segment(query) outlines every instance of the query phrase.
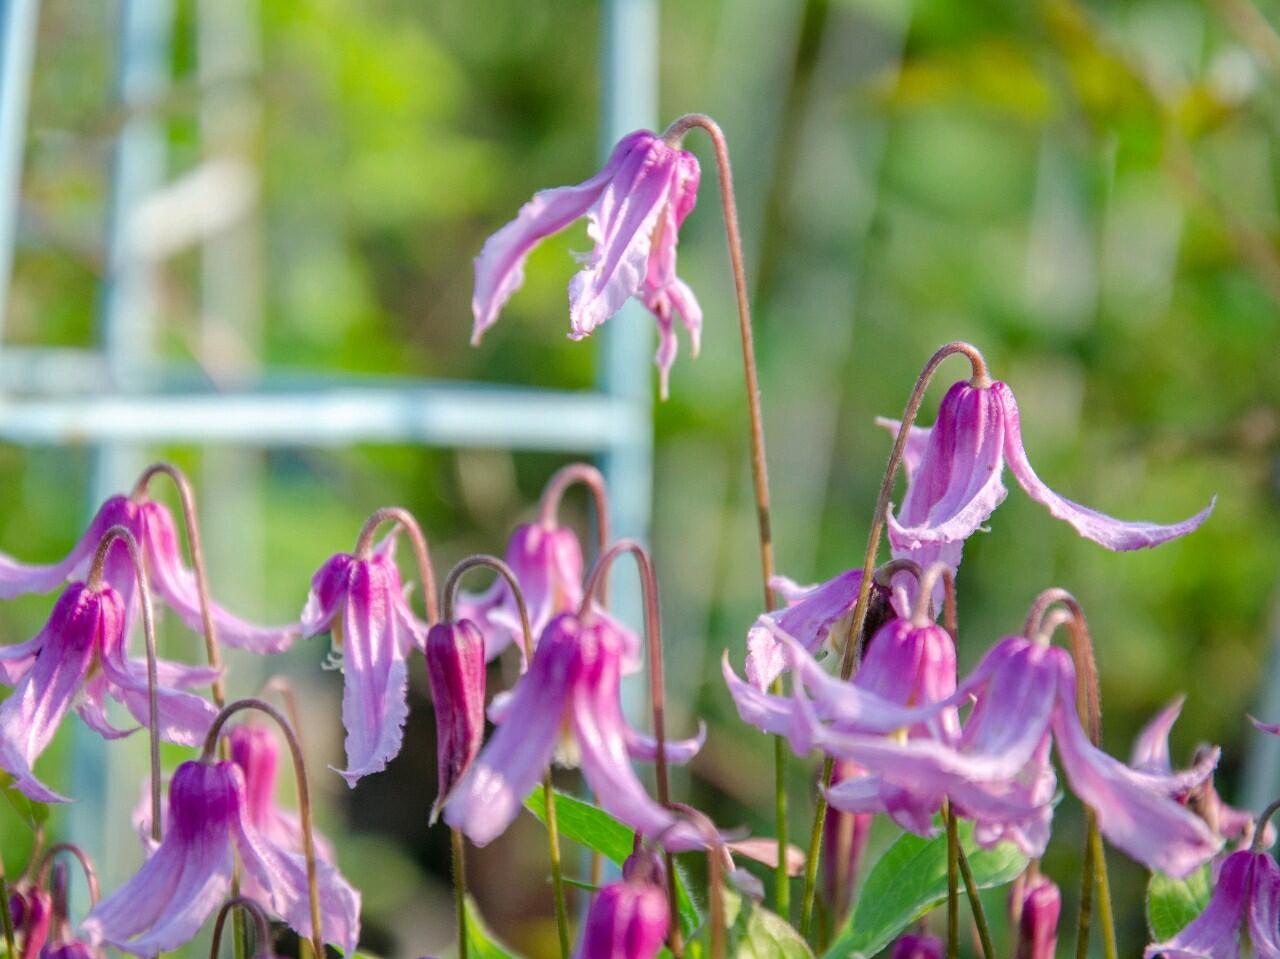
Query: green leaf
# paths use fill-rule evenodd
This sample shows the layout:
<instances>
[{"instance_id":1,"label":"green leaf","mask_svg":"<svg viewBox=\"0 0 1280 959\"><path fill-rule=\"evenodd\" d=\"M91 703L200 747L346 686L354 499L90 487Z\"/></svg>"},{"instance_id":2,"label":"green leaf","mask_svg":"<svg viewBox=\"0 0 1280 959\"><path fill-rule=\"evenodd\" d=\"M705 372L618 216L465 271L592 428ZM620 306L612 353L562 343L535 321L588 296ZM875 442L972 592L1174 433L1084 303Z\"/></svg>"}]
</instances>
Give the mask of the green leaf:
<instances>
[{"instance_id":1,"label":"green leaf","mask_svg":"<svg viewBox=\"0 0 1280 959\"><path fill-rule=\"evenodd\" d=\"M555 802L557 826L560 836L574 841L601 854L619 866L632 854L635 834L633 830L596 806L555 790ZM681 925L686 936L690 936L699 926L701 918L688 891L687 882L677 868L676 883ZM545 825L545 805L542 787L537 787L526 798L523 805Z\"/></svg>"},{"instance_id":2,"label":"green leaf","mask_svg":"<svg viewBox=\"0 0 1280 959\"><path fill-rule=\"evenodd\" d=\"M1161 942L1171 939L1203 911L1211 897L1212 885L1210 866L1206 864L1185 879L1177 880L1160 873L1152 873L1148 886L1146 907L1148 923L1155 940Z\"/></svg>"},{"instance_id":3,"label":"green leaf","mask_svg":"<svg viewBox=\"0 0 1280 959\"><path fill-rule=\"evenodd\" d=\"M863 886L854 913L823 959L866 959L877 953L908 926L944 900L947 889L947 841L944 833L928 840L907 832L898 838L875 865ZM1012 844L1002 843L990 850L977 848L972 838L973 824L961 821L958 828L959 838L979 889L994 887L1010 882L1025 868L1027 860Z\"/></svg>"},{"instance_id":4,"label":"green leaf","mask_svg":"<svg viewBox=\"0 0 1280 959\"><path fill-rule=\"evenodd\" d=\"M469 959L518 959L517 955L498 943L484 924L474 901L469 895L466 900L466 929Z\"/></svg>"},{"instance_id":5,"label":"green leaf","mask_svg":"<svg viewBox=\"0 0 1280 959\"><path fill-rule=\"evenodd\" d=\"M30 828L35 829L46 822L49 816L49 809L48 805L32 800L18 790L14 784L13 777L7 773L0 773L0 790L10 805L24 820Z\"/></svg>"},{"instance_id":6,"label":"green leaf","mask_svg":"<svg viewBox=\"0 0 1280 959\"><path fill-rule=\"evenodd\" d=\"M799 934L791 925L778 915L757 905L747 907L745 921L732 953L735 959L813 959L813 953Z\"/></svg>"}]
</instances>

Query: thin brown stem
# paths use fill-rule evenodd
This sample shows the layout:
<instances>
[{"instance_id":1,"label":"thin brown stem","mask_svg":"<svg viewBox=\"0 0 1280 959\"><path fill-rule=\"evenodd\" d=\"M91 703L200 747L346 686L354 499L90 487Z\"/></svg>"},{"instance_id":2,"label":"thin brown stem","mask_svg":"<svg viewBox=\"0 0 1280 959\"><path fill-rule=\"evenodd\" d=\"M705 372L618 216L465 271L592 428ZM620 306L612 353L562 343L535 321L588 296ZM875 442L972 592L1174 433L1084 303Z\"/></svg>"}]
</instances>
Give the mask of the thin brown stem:
<instances>
[{"instance_id":1,"label":"thin brown stem","mask_svg":"<svg viewBox=\"0 0 1280 959\"><path fill-rule=\"evenodd\" d=\"M312 809L305 760L297 734L284 715L273 706L261 699L245 698L228 704L216 716L205 739L201 761L208 762L213 758L223 726L235 713L246 710L258 710L274 720L289 746L294 768L298 798L300 824L303 835L307 882L310 902L311 944L317 959L321 959L325 955L317 877L317 866Z\"/></svg>"},{"instance_id":2,"label":"thin brown stem","mask_svg":"<svg viewBox=\"0 0 1280 959\"><path fill-rule=\"evenodd\" d=\"M84 874L89 893L91 905L96 905L100 897L100 887L98 877L92 862L84 851L73 843L63 842L52 846L44 853L37 874L37 885L42 888L47 886L54 859L60 853L66 853L77 860Z\"/></svg>"},{"instance_id":3,"label":"thin brown stem","mask_svg":"<svg viewBox=\"0 0 1280 959\"><path fill-rule=\"evenodd\" d=\"M458 937L458 959L468 959L468 940L466 914L466 887L465 846L461 830L451 829L451 851L456 918Z\"/></svg>"},{"instance_id":4,"label":"thin brown stem","mask_svg":"<svg viewBox=\"0 0 1280 959\"><path fill-rule=\"evenodd\" d=\"M967 857L962 847L957 847L957 856L960 872L964 882L979 940L983 950L984 959L995 959L995 952L990 930L981 901L978 888Z\"/></svg>"},{"instance_id":5,"label":"thin brown stem","mask_svg":"<svg viewBox=\"0 0 1280 959\"><path fill-rule=\"evenodd\" d=\"M91 590L102 590L105 561L110 549L117 540L123 542L127 549L137 580L143 627L147 664L148 694L148 721L150 740L150 760L151 830L152 838L158 842L161 838L161 774L158 708L158 684L155 628L150 588L140 548L132 533L125 526L115 525L108 529L100 541L93 559L86 585Z\"/></svg>"},{"instance_id":6,"label":"thin brown stem","mask_svg":"<svg viewBox=\"0 0 1280 959\"><path fill-rule=\"evenodd\" d=\"M367 558L372 550L373 538L379 526L386 522L395 522L408 534L419 571L424 605L428 626L439 620L434 570L426 538L419 524L409 511L400 507L385 507L374 512L363 525L357 540L355 555L360 558Z\"/></svg>"},{"instance_id":7,"label":"thin brown stem","mask_svg":"<svg viewBox=\"0 0 1280 959\"><path fill-rule=\"evenodd\" d=\"M938 562L931 565L918 580L918 591L912 614L912 624L917 629L927 627L933 620L931 613L933 588L940 578L944 585L944 627L952 638L953 643L958 641L955 582L953 570L946 563Z\"/></svg>"},{"instance_id":8,"label":"thin brown stem","mask_svg":"<svg viewBox=\"0 0 1280 959\"><path fill-rule=\"evenodd\" d=\"M213 700L219 709L225 704L225 688L221 672L222 666L215 625L212 614L211 597L193 488L186 474L175 465L167 462L158 462L145 469L134 486L131 497L136 503L145 499L151 479L157 475L165 475L171 479L179 494L188 546L199 602L208 664L220 672L210 684Z\"/></svg>"},{"instance_id":9,"label":"thin brown stem","mask_svg":"<svg viewBox=\"0 0 1280 959\"><path fill-rule=\"evenodd\" d=\"M554 474L544 488L539 505L539 521L544 527L551 528L558 526L558 514L562 498L569 488L579 483L588 489L594 504L596 527L597 557L603 555L612 539L607 489L603 475L596 467L586 463L574 463L563 467Z\"/></svg>"},{"instance_id":10,"label":"thin brown stem","mask_svg":"<svg viewBox=\"0 0 1280 959\"><path fill-rule=\"evenodd\" d=\"M904 456L907 440L932 376L943 361L952 355L962 354L969 360L972 372L971 383L975 388L987 388L991 382L984 358L975 347L960 340L945 345L935 352L925 364L910 394L888 461L873 514L863 566L863 573L841 662L840 677L848 681L856 667L864 639L863 635L878 550L886 522L895 480ZM807 871L803 897L800 932L807 936L815 896L817 867L815 860ZM815 859L821 852L821 837L824 826L825 802L819 801L813 823L809 848ZM820 793L830 786L833 764L825 763Z\"/></svg>"},{"instance_id":11,"label":"thin brown stem","mask_svg":"<svg viewBox=\"0 0 1280 959\"><path fill-rule=\"evenodd\" d=\"M676 147L687 133L696 127L703 129L711 139L716 159L727 242L737 304L748 412L753 486L756 504L762 584L765 609L770 612L778 605L772 582L775 573L765 439L758 373L743 252L730 159L726 140L720 126L709 116L694 113L680 117L663 133L663 140ZM778 864L775 874L776 905L780 914L790 916L790 883L785 864L788 826L786 808L785 752L780 737L775 742L775 828L778 847ZM782 691L779 681L773 690L776 695Z\"/></svg>"},{"instance_id":12,"label":"thin brown stem","mask_svg":"<svg viewBox=\"0 0 1280 959\"><path fill-rule=\"evenodd\" d=\"M959 933L958 870L959 844L956 821L951 812L949 802L944 800L942 814L946 826L947 848L947 959L959 959Z\"/></svg>"},{"instance_id":13,"label":"thin brown stem","mask_svg":"<svg viewBox=\"0 0 1280 959\"><path fill-rule=\"evenodd\" d=\"M267 917L260 906L253 900L235 895L224 903L216 916L211 940L210 959L217 959L226 920L231 911L236 908L249 915L253 921L256 932L255 955L256 959L272 959L270 926Z\"/></svg>"},{"instance_id":14,"label":"thin brown stem","mask_svg":"<svg viewBox=\"0 0 1280 959\"><path fill-rule=\"evenodd\" d=\"M274 676L263 685L261 693L264 697L274 692L279 695L287 717L292 727L297 733L301 742L302 720L297 691L289 680L282 676Z\"/></svg>"},{"instance_id":15,"label":"thin brown stem","mask_svg":"<svg viewBox=\"0 0 1280 959\"><path fill-rule=\"evenodd\" d=\"M504 561L494 556L485 554L475 554L458 562L447 574L442 590L444 622L453 622L457 593L462 577L471 570L478 568L486 568L494 571L506 581L516 604L521 625L521 636L526 668L532 660L534 645L531 624L522 590L515 574Z\"/></svg>"}]
</instances>

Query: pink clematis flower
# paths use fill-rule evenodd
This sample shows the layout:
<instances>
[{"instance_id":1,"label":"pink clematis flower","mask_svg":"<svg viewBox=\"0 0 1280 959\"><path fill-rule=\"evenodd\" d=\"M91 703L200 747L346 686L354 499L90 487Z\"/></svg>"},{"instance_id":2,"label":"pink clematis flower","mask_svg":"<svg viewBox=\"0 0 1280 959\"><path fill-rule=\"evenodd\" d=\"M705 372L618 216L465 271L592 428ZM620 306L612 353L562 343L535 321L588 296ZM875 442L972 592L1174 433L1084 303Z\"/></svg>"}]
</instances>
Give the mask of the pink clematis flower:
<instances>
[{"instance_id":1,"label":"pink clematis flower","mask_svg":"<svg viewBox=\"0 0 1280 959\"><path fill-rule=\"evenodd\" d=\"M444 818L450 825L463 831L475 844L483 846L501 834L515 818L527 793L538 783L564 733L580 753L582 772L604 809L648 838L662 837L663 844L673 850L701 848L705 843L696 829L653 801L631 767L631 759L656 760L657 742L632 728L622 716L620 686L623 645L616 632L600 619L581 620L573 614L562 614L551 621L538 643L530 668L490 718L499 726L445 805ZM687 762L701 746L706 728L700 728L697 738L666 742L666 760L675 763Z\"/></svg>"},{"instance_id":2,"label":"pink clematis flower","mask_svg":"<svg viewBox=\"0 0 1280 959\"><path fill-rule=\"evenodd\" d=\"M1280 955L1280 870L1269 854L1245 850L1232 853L1222 864L1212 897L1203 912L1168 942L1148 946L1144 953L1145 959L1240 959L1242 933L1246 931L1254 959L1277 959Z\"/></svg>"},{"instance_id":3,"label":"pink clematis flower","mask_svg":"<svg viewBox=\"0 0 1280 959\"><path fill-rule=\"evenodd\" d=\"M695 205L700 172L696 158L648 131L636 131L619 141L601 173L577 185L541 191L522 207L516 218L488 239L475 262L473 345L496 320L501 309L523 282L525 259L539 242L585 216L594 248L569 286L570 338L583 339L620 310L629 298L638 297L656 317L661 340L655 360L660 372L662 395L666 397L668 373L677 352L673 316L679 314L697 355L702 321L701 309L691 289L676 276L676 248L679 229Z\"/></svg>"},{"instance_id":4,"label":"pink clematis flower","mask_svg":"<svg viewBox=\"0 0 1280 959\"><path fill-rule=\"evenodd\" d=\"M150 720L146 664L125 654L126 601L105 579L98 589L79 582L71 584L58 599L45 626L31 641L0 648L0 682L14 686L14 692L0 704L0 767L14 776L17 787L30 798L44 802L67 802L37 779L31 767L53 738L66 712L73 704L84 723L105 738L116 739L136 731L118 729L107 720L104 701L107 695L122 703L140 724ZM216 713L210 702L183 689L208 683L218 674L215 670L162 661L158 665L159 734L168 741L190 746L200 743Z\"/></svg>"},{"instance_id":5,"label":"pink clematis flower","mask_svg":"<svg viewBox=\"0 0 1280 959\"><path fill-rule=\"evenodd\" d=\"M438 781L438 795L432 807L430 819L433 824L450 793L470 767L482 745L485 720L485 644L478 628L469 620L463 619L456 622L434 624L427 634L425 654L436 722Z\"/></svg>"},{"instance_id":6,"label":"pink clematis flower","mask_svg":"<svg viewBox=\"0 0 1280 959\"><path fill-rule=\"evenodd\" d=\"M532 635L537 640L553 617L563 613L577 611L582 604L584 585L584 563L582 549L576 533L571 529L542 520L517 526L509 539L504 559L515 576L525 600ZM518 607L505 578L498 576L484 593L459 592L456 603L457 619L469 619L484 635L486 660L492 660L513 643L523 652L523 639ZM625 642L624 673L635 672L641 665L640 639L632 630L597 607L592 615L605 619Z\"/></svg>"},{"instance_id":7,"label":"pink clematis flower","mask_svg":"<svg viewBox=\"0 0 1280 959\"><path fill-rule=\"evenodd\" d=\"M190 629L200 633L203 629L200 601L194 574L183 562L173 518L166 506L150 500L136 501L122 494L108 498L99 509L86 532L62 561L48 565L29 565L0 554L0 600L27 593L51 591L62 582L85 578L102 536L115 524L127 528L141 547L151 587ZM246 622L211 602L211 612L220 642L260 653L276 653L288 648L298 635L297 626L263 627ZM136 579L124 542L114 543L105 563L105 579L125 598L130 618L135 612Z\"/></svg>"},{"instance_id":8,"label":"pink clematis flower","mask_svg":"<svg viewBox=\"0 0 1280 959\"><path fill-rule=\"evenodd\" d=\"M99 902L81 924L82 935L95 946L107 945L143 957L174 950L193 938L215 908L224 900L230 888L234 846L247 878L252 878L265 895L264 903L301 936L312 934L304 858L279 846L253 826L248 808L243 774L234 763L188 761L177 767L168 790L168 832L137 873L113 894ZM348 955L354 949L359 933L360 896L330 864L317 864L324 941L339 944Z\"/></svg>"},{"instance_id":9,"label":"pink clematis flower","mask_svg":"<svg viewBox=\"0 0 1280 959\"><path fill-rule=\"evenodd\" d=\"M669 929L669 910L660 864L643 870L634 867L638 857L632 856L623 867L623 879L605 886L592 902L575 959L653 959L662 947Z\"/></svg>"},{"instance_id":10,"label":"pink clematis flower","mask_svg":"<svg viewBox=\"0 0 1280 959\"><path fill-rule=\"evenodd\" d=\"M1031 466L1022 443L1019 411L1011 389L1000 381L980 385L963 380L953 385L942 401L935 424L929 428L912 428L904 460L909 486L898 514L888 516L889 535L894 555L915 559L924 567L934 560L946 562L953 570L959 565L961 544L985 522L1007 495L1002 479L1006 462L1026 494L1046 507L1051 515L1070 524L1080 535L1116 552L1156 546L1195 531L1212 512L1213 503L1191 518L1172 525L1117 520L1060 496L1041 481ZM898 421L877 420L896 434Z\"/></svg>"},{"instance_id":11,"label":"pink clematis flower","mask_svg":"<svg viewBox=\"0 0 1280 959\"><path fill-rule=\"evenodd\" d=\"M330 631L335 659L344 673L343 722L347 733L345 744L347 770L338 770L352 789L361 777L380 771L399 753L407 714L407 658L410 650L424 648L425 628L410 610L393 557L394 534L365 556L340 553L330 558L312 578L311 590L301 618L304 635L309 638Z\"/></svg>"},{"instance_id":12,"label":"pink clematis flower","mask_svg":"<svg viewBox=\"0 0 1280 959\"><path fill-rule=\"evenodd\" d=\"M951 697L917 712L905 726L928 724L939 710L975 699L958 741L950 743L945 736L924 735L902 740L840 730L838 722L820 722L821 713L838 716L841 700L849 700L849 684L811 683L807 691L832 700L816 711L798 694L798 709L808 740L831 755L852 759L922 803L948 795L959 815L976 820L976 841L989 846L1005 838L1018 844L1028 856L1039 857L1048 838L1054 782L1048 759L1050 741L1056 744L1063 769L1075 793L1096 812L1099 829L1113 844L1144 865L1176 877L1186 876L1216 852L1220 843L1204 822L1171 797L1203 780L1218 760L1215 749L1190 771L1163 775L1131 769L1092 745L1076 711L1076 671L1066 650L1011 636L996 645Z\"/></svg>"}]
</instances>

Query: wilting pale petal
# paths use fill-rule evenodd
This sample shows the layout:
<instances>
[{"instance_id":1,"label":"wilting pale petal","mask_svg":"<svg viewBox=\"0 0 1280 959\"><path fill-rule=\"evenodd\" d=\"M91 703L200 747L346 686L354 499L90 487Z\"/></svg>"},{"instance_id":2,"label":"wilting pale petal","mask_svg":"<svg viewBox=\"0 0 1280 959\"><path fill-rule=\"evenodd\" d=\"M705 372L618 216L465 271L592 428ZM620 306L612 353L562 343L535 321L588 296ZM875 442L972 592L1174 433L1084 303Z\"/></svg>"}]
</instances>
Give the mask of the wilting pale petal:
<instances>
[{"instance_id":1,"label":"wilting pale petal","mask_svg":"<svg viewBox=\"0 0 1280 959\"><path fill-rule=\"evenodd\" d=\"M1204 509L1189 519L1171 525L1121 521L1083 506L1058 495L1040 480L1028 460L1021 437L1019 411L1011 390L1004 383L996 382L991 388L1003 407L1005 444L1005 454L1010 468L1020 484L1030 497L1045 506L1053 516L1070 524L1083 536L1111 550L1124 551L1156 546L1188 534L1198 528L1212 512L1217 497Z\"/></svg>"}]
</instances>

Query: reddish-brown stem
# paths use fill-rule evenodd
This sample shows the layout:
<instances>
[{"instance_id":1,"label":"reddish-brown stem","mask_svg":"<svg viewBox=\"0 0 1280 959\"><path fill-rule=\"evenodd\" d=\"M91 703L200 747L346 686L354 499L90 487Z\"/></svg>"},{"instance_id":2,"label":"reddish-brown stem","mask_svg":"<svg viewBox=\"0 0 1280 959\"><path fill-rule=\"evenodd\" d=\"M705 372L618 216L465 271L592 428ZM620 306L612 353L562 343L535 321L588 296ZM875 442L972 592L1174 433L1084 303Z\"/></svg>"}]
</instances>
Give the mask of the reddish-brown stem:
<instances>
[{"instance_id":1,"label":"reddish-brown stem","mask_svg":"<svg viewBox=\"0 0 1280 959\"><path fill-rule=\"evenodd\" d=\"M40 888L47 887L50 873L56 856L60 853L69 854L78 861L86 880L91 905L96 905L100 897L100 888L97 873L87 854L79 847L72 843L62 842L52 846L44 853L37 874L36 884Z\"/></svg>"},{"instance_id":2,"label":"reddish-brown stem","mask_svg":"<svg viewBox=\"0 0 1280 959\"><path fill-rule=\"evenodd\" d=\"M611 541L610 513L604 477L596 467L586 463L573 463L561 468L549 480L542 493L539 509L539 521L544 527L553 528L558 525L558 513L563 496L574 484L581 484L589 490L594 504L596 524L597 558L604 553Z\"/></svg>"},{"instance_id":3,"label":"reddish-brown stem","mask_svg":"<svg viewBox=\"0 0 1280 959\"><path fill-rule=\"evenodd\" d=\"M664 807L671 807L665 744L665 692L660 603L656 575L650 557L642 545L631 539L622 539L613 544L599 559L589 575L578 617L585 621L591 616L592 604L606 580L613 563L620 556L628 552L633 556L641 579L645 630L649 662L650 693L656 749L655 776L659 803ZM674 863L667 853L668 894L671 911L672 952L679 955L680 930L675 887Z\"/></svg>"},{"instance_id":4,"label":"reddish-brown stem","mask_svg":"<svg viewBox=\"0 0 1280 959\"><path fill-rule=\"evenodd\" d=\"M277 724L289 747L294 768L299 809L299 817L304 843L304 855L310 904L311 938L315 957L325 956L317 876L317 867L312 810L305 761L297 734L287 719L275 707L260 699L246 698L230 703L219 712L210 727L204 743L201 762L209 762L213 758L223 726L235 713L246 710L256 710L268 716Z\"/></svg>"},{"instance_id":5,"label":"reddish-brown stem","mask_svg":"<svg viewBox=\"0 0 1280 959\"><path fill-rule=\"evenodd\" d=\"M428 626L439 620L434 571L426 538L419 524L410 512L400 507L385 507L374 512L365 523L360 532L355 549L355 555L361 559L367 559L371 553L374 536L379 526L386 522L395 522L408 534L418 567Z\"/></svg>"},{"instance_id":6,"label":"reddish-brown stem","mask_svg":"<svg viewBox=\"0 0 1280 959\"><path fill-rule=\"evenodd\" d=\"M876 558L886 522L895 480L904 456L907 440L932 376L943 361L952 355L962 354L969 360L972 372L971 383L975 388L986 388L991 382L985 362L977 348L960 340L943 346L932 355L921 371L910 395L888 461L873 514L863 566L863 573L841 661L840 675L845 681L850 678L857 664L861 648ZM824 767L810 840L810 862L807 869L802 905L800 933L807 936L816 892L817 859L820 855L826 804L822 797L830 786L834 766L829 760Z\"/></svg>"},{"instance_id":7,"label":"reddish-brown stem","mask_svg":"<svg viewBox=\"0 0 1280 959\"><path fill-rule=\"evenodd\" d=\"M208 664L220 672L210 685L214 702L220 709L225 703L225 689L221 672L221 658L211 606L210 591L193 489L185 473L175 465L167 462L158 462L146 468L140 476L131 493L131 499L138 503L145 499L150 481L155 475L165 475L171 479L179 494L188 546L199 602Z\"/></svg>"},{"instance_id":8,"label":"reddish-brown stem","mask_svg":"<svg viewBox=\"0 0 1280 959\"><path fill-rule=\"evenodd\" d=\"M132 533L125 526L115 525L108 529L100 541L93 559L86 584L88 589L99 590L103 587L104 565L110 549L117 540L123 542L127 549L136 576L141 610L147 663L148 693L148 722L150 738L150 764L151 830L152 838L158 842L161 838L161 769L159 743L157 655L153 610L147 574L140 549Z\"/></svg>"},{"instance_id":9,"label":"reddish-brown stem","mask_svg":"<svg viewBox=\"0 0 1280 959\"><path fill-rule=\"evenodd\" d=\"M263 685L261 693L264 697L274 692L280 696L287 718L301 740L301 734L302 724L297 692L290 681L282 676L274 676Z\"/></svg>"},{"instance_id":10,"label":"reddish-brown stem","mask_svg":"<svg viewBox=\"0 0 1280 959\"><path fill-rule=\"evenodd\" d=\"M237 907L252 918L256 932L255 955L257 959L268 959L272 958L270 927L267 917L260 906L252 900L241 896L236 896L227 900L220 909L216 917L211 940L210 959L217 959L225 922L232 909Z\"/></svg>"},{"instance_id":11,"label":"reddish-brown stem","mask_svg":"<svg viewBox=\"0 0 1280 959\"><path fill-rule=\"evenodd\" d=\"M707 864L709 911L709 959L724 959L726 952L726 917L723 874L727 866L731 868L732 858L722 836L708 816L694 808L682 803L674 803L671 808L680 814L697 828L707 842ZM678 913L673 912L672 922L678 921Z\"/></svg>"},{"instance_id":12,"label":"reddish-brown stem","mask_svg":"<svg viewBox=\"0 0 1280 959\"><path fill-rule=\"evenodd\" d=\"M889 561L876 568L872 578L876 584L886 588L891 587L893 578L899 573L906 572L912 575L918 583L923 575L919 564L909 558L897 558Z\"/></svg>"},{"instance_id":13,"label":"reddish-brown stem","mask_svg":"<svg viewBox=\"0 0 1280 959\"><path fill-rule=\"evenodd\" d=\"M525 600L517 578L509 566L502 560L492 555L476 554L459 561L447 574L442 590L444 622L453 622L457 591L462 577L472 569L485 568L492 570L505 580L515 601L520 619L525 669L531 663L534 649L534 640Z\"/></svg>"},{"instance_id":14,"label":"reddish-brown stem","mask_svg":"<svg viewBox=\"0 0 1280 959\"><path fill-rule=\"evenodd\" d=\"M939 562L931 565L918 580L918 591L912 614L912 624L917 628L924 628L934 620L930 613L933 589L938 579L942 579L944 586L944 627L951 637L953 643L958 642L954 573L947 564Z\"/></svg>"}]
</instances>

